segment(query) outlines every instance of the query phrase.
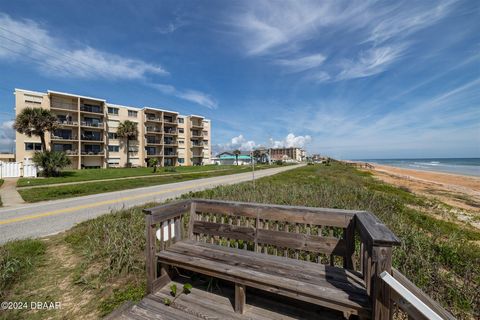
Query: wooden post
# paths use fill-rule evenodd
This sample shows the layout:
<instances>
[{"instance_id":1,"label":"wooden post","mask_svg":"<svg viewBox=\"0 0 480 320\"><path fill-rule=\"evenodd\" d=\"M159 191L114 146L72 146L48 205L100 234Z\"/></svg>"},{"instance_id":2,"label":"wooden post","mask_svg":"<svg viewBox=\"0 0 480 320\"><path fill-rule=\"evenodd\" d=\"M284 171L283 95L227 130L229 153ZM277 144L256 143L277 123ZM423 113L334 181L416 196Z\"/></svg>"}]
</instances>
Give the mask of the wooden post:
<instances>
[{"instance_id":1,"label":"wooden post","mask_svg":"<svg viewBox=\"0 0 480 320\"><path fill-rule=\"evenodd\" d=\"M380 274L384 271L391 273L392 255L392 248L389 246L374 246L372 250L372 258L374 267L372 279L372 290L373 288L372 303L373 319L378 320L382 320L391 319L391 299L389 286L380 278Z\"/></svg>"},{"instance_id":2,"label":"wooden post","mask_svg":"<svg viewBox=\"0 0 480 320\"><path fill-rule=\"evenodd\" d=\"M188 235L188 239L193 240L194 240L193 229L194 223L196 216L196 204L193 200L190 205L190 215L189 222Z\"/></svg>"},{"instance_id":3,"label":"wooden post","mask_svg":"<svg viewBox=\"0 0 480 320\"><path fill-rule=\"evenodd\" d=\"M345 239L346 249L343 263L343 267L346 269L353 270L354 268L353 260L355 251L355 219L351 219L349 224L346 229L345 227L343 230L344 231L343 236L344 241Z\"/></svg>"},{"instance_id":4,"label":"wooden post","mask_svg":"<svg viewBox=\"0 0 480 320\"><path fill-rule=\"evenodd\" d=\"M235 286L235 312L238 313L243 314L245 310L246 298L246 289L245 285L243 285L236 283Z\"/></svg>"},{"instance_id":5,"label":"wooden post","mask_svg":"<svg viewBox=\"0 0 480 320\"><path fill-rule=\"evenodd\" d=\"M152 215L148 213L145 217L146 225L146 262L147 284L147 294L153 293L153 284L157 277L156 259L155 254L156 254L155 243L155 226L152 222Z\"/></svg>"}]
</instances>

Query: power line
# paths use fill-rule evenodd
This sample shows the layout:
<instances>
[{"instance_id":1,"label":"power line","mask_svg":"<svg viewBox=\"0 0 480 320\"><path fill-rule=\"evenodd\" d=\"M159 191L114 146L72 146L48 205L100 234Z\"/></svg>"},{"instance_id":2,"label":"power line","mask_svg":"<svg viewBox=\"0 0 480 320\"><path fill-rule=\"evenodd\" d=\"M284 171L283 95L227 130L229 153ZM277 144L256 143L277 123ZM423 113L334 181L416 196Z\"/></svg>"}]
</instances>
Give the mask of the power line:
<instances>
[{"instance_id":1,"label":"power line","mask_svg":"<svg viewBox=\"0 0 480 320\"><path fill-rule=\"evenodd\" d=\"M95 69L96 67L88 64L73 57L62 52L57 51L51 48L41 44L31 39L9 30L1 26L0 25L0 29L2 29L8 32L32 43L39 47L41 47L58 55L61 55L82 65L88 67L86 68L91 68ZM30 47L26 44L17 41L0 34L0 37L2 37L6 39L14 42L20 45L22 45L26 47ZM37 51L42 53L47 54L47 53L33 47L31 47L33 49ZM50 56L58 59L59 58L51 55ZM67 60L67 63L71 64L71 62Z\"/></svg>"}]
</instances>

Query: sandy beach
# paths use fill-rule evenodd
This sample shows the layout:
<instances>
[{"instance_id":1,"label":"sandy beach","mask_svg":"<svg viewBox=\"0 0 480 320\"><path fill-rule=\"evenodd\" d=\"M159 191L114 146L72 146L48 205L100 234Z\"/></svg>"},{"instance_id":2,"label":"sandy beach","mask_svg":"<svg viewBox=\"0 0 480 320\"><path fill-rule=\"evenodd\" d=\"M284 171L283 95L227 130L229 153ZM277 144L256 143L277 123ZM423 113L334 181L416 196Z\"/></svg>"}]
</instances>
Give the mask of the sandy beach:
<instances>
[{"instance_id":1,"label":"sandy beach","mask_svg":"<svg viewBox=\"0 0 480 320\"><path fill-rule=\"evenodd\" d=\"M400 187L405 188L414 193L422 195L430 199L437 200L449 206L449 217L455 216L459 223L467 223L475 227L480 229L480 177L466 176L454 174L408 169L376 164L371 164L372 167L361 169L372 172L375 177L383 181Z\"/></svg>"}]
</instances>

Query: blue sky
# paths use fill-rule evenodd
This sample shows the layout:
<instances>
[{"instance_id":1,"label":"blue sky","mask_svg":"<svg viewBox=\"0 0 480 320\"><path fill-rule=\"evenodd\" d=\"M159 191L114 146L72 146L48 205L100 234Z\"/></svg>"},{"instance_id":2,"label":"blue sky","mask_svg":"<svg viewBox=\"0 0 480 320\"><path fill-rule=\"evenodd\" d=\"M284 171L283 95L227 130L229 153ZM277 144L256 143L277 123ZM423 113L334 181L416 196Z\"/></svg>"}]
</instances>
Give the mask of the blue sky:
<instances>
[{"instance_id":1,"label":"blue sky","mask_svg":"<svg viewBox=\"0 0 480 320\"><path fill-rule=\"evenodd\" d=\"M260 145L304 146L309 153L319 153L341 158L476 157L480 156L480 9L478 1L343 1L17 1L2 1L0 8L0 150L8 150L12 147L13 87L40 91L53 90L104 98L113 103L137 106L151 106L204 115L212 120L215 150L234 148L248 149Z\"/></svg>"}]
</instances>

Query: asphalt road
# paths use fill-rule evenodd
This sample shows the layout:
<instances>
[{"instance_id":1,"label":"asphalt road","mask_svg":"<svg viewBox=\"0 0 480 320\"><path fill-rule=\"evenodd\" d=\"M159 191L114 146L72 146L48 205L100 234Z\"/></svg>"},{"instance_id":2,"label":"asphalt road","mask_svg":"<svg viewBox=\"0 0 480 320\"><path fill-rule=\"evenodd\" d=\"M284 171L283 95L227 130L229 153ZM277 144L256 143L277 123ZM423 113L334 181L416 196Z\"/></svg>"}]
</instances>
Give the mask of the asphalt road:
<instances>
[{"instance_id":1,"label":"asphalt road","mask_svg":"<svg viewBox=\"0 0 480 320\"><path fill-rule=\"evenodd\" d=\"M17 239L32 238L50 235L69 229L78 223L119 209L131 207L151 202L161 202L167 199L174 198L191 191L198 191L215 187L221 185L227 185L252 180L252 172L179 182L175 183L113 192L67 199L41 202L25 205L19 207L0 209L0 244L10 240ZM300 167L296 165L255 171L255 178L260 178Z\"/></svg>"}]
</instances>

